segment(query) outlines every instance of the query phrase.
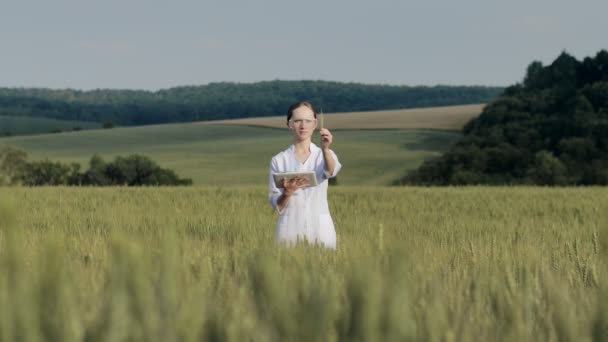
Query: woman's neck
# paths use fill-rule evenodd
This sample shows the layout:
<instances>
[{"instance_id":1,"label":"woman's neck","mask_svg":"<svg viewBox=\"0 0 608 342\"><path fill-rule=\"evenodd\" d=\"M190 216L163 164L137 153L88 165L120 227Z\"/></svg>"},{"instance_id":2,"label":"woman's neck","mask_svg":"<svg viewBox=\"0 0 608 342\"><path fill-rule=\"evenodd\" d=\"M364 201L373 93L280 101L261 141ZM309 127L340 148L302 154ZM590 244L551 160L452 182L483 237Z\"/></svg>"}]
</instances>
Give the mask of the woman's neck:
<instances>
[{"instance_id":1,"label":"woman's neck","mask_svg":"<svg viewBox=\"0 0 608 342\"><path fill-rule=\"evenodd\" d=\"M310 149L311 141L310 139L305 139L307 140L295 141L293 143L295 151L307 153Z\"/></svg>"}]
</instances>

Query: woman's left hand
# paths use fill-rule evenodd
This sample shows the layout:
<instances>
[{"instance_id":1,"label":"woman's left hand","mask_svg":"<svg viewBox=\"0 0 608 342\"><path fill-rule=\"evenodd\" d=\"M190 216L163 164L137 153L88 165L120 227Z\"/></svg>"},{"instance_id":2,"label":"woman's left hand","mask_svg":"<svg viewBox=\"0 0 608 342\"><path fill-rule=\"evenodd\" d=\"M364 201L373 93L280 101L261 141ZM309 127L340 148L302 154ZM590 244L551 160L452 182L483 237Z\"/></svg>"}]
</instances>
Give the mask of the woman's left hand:
<instances>
[{"instance_id":1,"label":"woman's left hand","mask_svg":"<svg viewBox=\"0 0 608 342\"><path fill-rule=\"evenodd\" d=\"M328 129L324 128L320 128L319 132L321 136L321 148L324 149L328 149L333 140L333 137L331 133Z\"/></svg>"}]
</instances>

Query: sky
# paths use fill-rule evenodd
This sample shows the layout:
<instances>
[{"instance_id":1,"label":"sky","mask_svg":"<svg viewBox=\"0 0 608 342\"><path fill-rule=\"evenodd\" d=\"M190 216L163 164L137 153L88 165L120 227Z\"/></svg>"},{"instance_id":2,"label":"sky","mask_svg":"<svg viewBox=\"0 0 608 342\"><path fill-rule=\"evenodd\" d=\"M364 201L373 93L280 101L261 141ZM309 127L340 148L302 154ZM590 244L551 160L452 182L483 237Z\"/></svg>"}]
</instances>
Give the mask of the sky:
<instances>
[{"instance_id":1,"label":"sky","mask_svg":"<svg viewBox=\"0 0 608 342\"><path fill-rule=\"evenodd\" d=\"M100 88L157 90L178 86L207 84L211 82L252 82L268 80L318 80L399 85L475 85L506 86L522 81L527 65L536 60L549 65L563 50L581 59L608 48L608 0L512 0L508 1L474 0L375 1L343 0L192 1L86 0L21 1L3 0L0 6L0 87L26 87L69 88L87 90Z\"/></svg>"}]
</instances>

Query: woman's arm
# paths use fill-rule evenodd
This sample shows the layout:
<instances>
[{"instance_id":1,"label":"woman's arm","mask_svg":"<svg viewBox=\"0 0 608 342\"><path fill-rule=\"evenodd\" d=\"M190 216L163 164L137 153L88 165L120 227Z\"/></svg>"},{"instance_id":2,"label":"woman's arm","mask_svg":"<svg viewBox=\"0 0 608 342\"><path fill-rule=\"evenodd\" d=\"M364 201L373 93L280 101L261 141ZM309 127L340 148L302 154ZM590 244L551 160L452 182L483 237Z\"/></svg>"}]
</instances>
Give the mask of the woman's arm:
<instances>
[{"instance_id":1,"label":"woman's arm","mask_svg":"<svg viewBox=\"0 0 608 342\"><path fill-rule=\"evenodd\" d=\"M333 141L333 137L331 133L328 129L323 128L319 130L321 137L321 148L323 153L325 169L326 173L333 176L336 165L336 162L329 148L329 147Z\"/></svg>"},{"instance_id":2,"label":"woman's arm","mask_svg":"<svg viewBox=\"0 0 608 342\"><path fill-rule=\"evenodd\" d=\"M286 206L288 202L290 197L291 197L292 193L288 193L287 191L284 191L280 196L277 201L277 206L280 213Z\"/></svg>"},{"instance_id":3,"label":"woman's arm","mask_svg":"<svg viewBox=\"0 0 608 342\"><path fill-rule=\"evenodd\" d=\"M323 149L323 154L325 165L325 170L327 174L332 175L334 174L336 163L335 159L334 159L332 154L329 149Z\"/></svg>"}]
</instances>

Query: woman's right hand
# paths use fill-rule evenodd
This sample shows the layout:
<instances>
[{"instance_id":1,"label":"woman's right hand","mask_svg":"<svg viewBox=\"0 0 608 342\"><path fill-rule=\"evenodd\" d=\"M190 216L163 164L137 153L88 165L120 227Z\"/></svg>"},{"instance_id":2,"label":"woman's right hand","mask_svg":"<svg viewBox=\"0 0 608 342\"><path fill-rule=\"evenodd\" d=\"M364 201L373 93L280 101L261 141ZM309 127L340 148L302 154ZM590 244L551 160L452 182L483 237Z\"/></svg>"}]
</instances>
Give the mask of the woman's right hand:
<instances>
[{"instance_id":1,"label":"woman's right hand","mask_svg":"<svg viewBox=\"0 0 608 342\"><path fill-rule=\"evenodd\" d=\"M287 178L283 178L284 193L286 196L290 196L296 191L301 188L308 186L308 182L306 177L295 177L289 180Z\"/></svg>"}]
</instances>

